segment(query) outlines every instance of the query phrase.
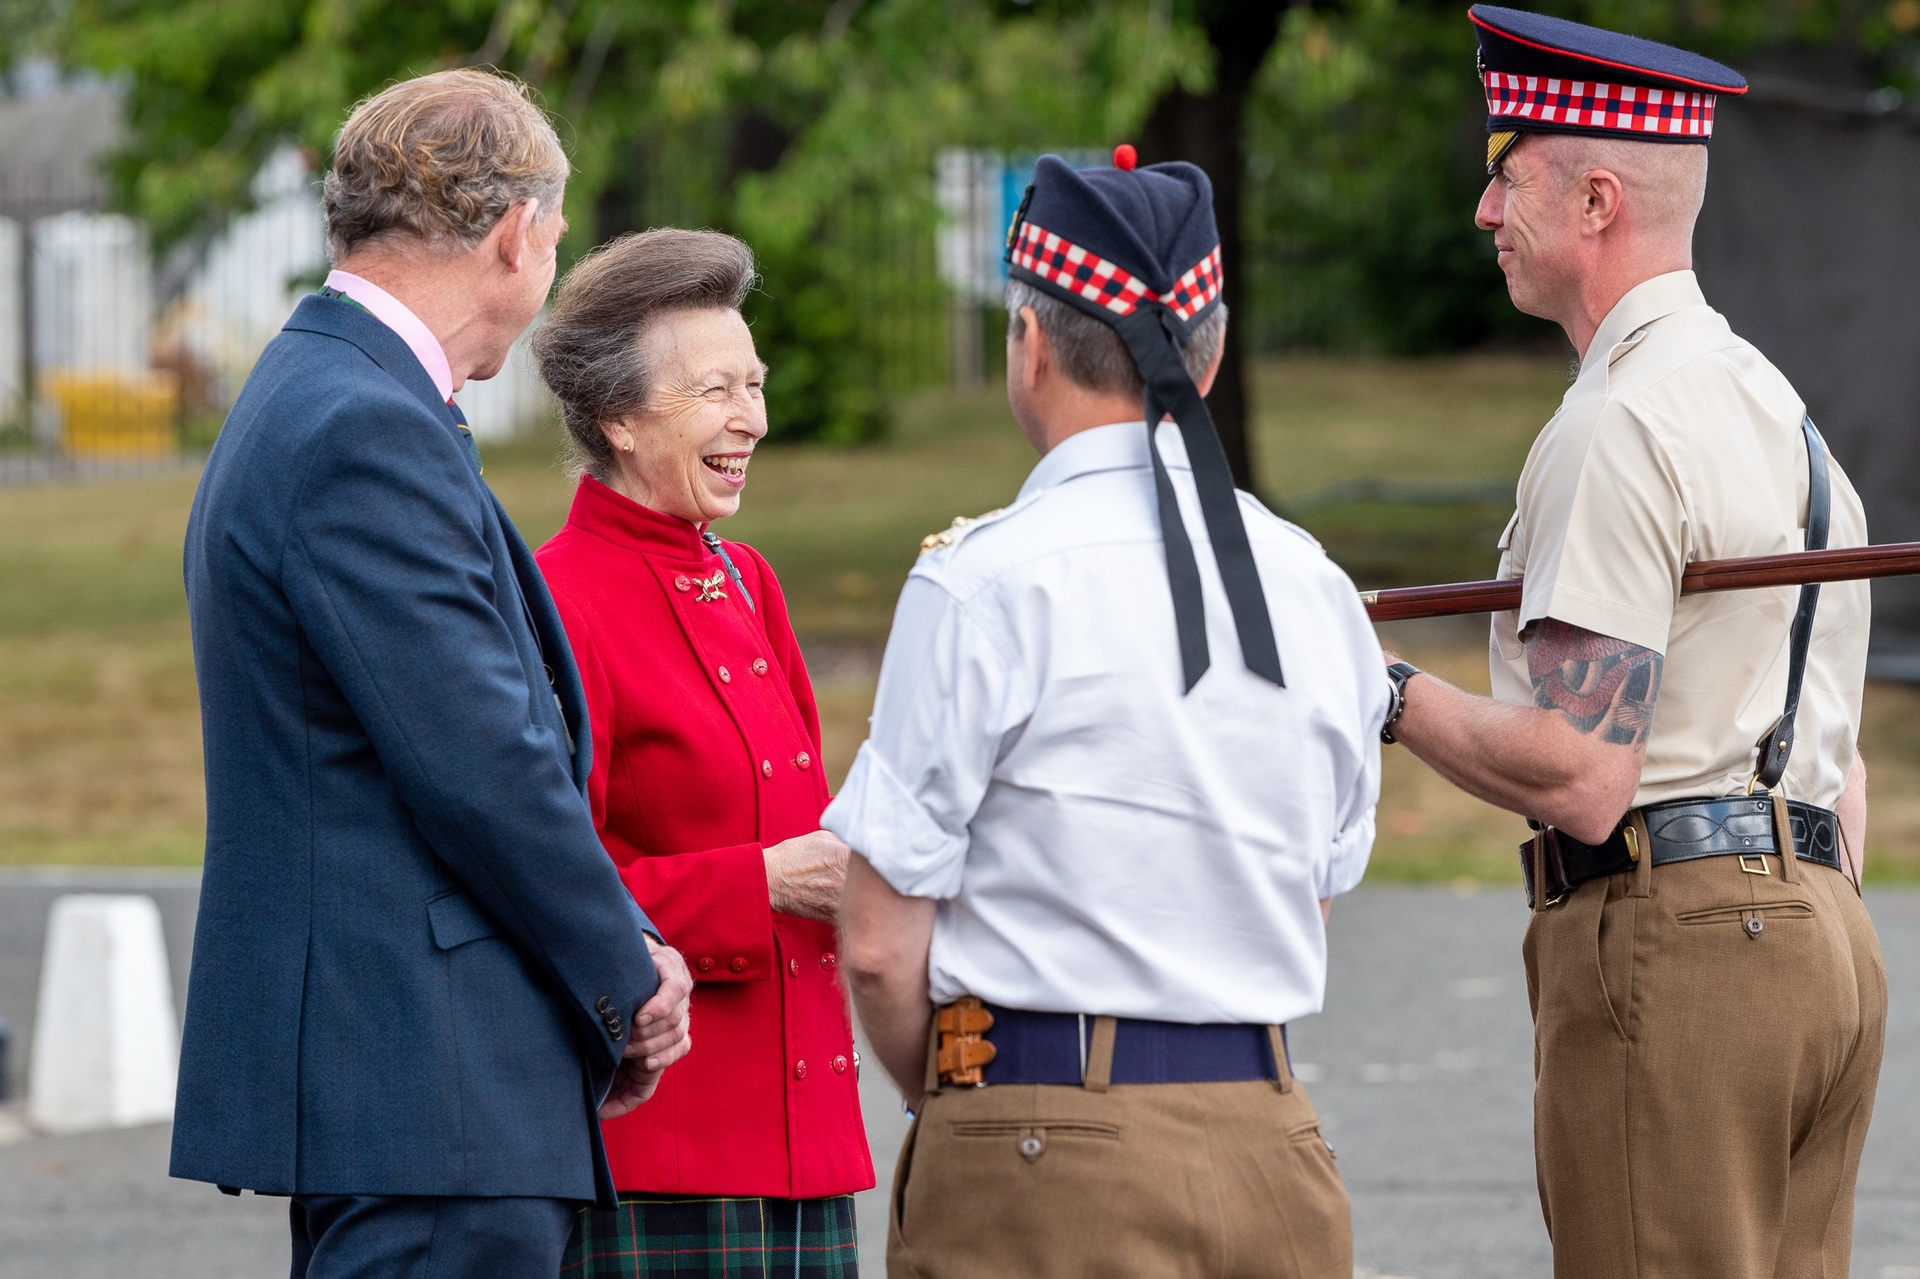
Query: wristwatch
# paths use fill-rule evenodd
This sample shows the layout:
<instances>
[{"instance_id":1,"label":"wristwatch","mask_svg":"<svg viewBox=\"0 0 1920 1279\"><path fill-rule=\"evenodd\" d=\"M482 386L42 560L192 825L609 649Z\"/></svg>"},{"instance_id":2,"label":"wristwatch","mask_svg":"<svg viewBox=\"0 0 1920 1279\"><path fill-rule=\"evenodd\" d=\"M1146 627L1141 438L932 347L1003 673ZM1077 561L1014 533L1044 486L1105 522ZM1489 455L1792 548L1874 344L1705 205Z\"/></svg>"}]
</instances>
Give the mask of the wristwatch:
<instances>
[{"instance_id":1,"label":"wristwatch","mask_svg":"<svg viewBox=\"0 0 1920 1279\"><path fill-rule=\"evenodd\" d=\"M1391 730L1405 709L1405 685L1410 678L1421 673L1420 669L1407 662L1397 662L1387 667L1386 672L1390 683L1391 697L1387 715L1381 729L1381 741L1387 745L1397 742Z\"/></svg>"}]
</instances>

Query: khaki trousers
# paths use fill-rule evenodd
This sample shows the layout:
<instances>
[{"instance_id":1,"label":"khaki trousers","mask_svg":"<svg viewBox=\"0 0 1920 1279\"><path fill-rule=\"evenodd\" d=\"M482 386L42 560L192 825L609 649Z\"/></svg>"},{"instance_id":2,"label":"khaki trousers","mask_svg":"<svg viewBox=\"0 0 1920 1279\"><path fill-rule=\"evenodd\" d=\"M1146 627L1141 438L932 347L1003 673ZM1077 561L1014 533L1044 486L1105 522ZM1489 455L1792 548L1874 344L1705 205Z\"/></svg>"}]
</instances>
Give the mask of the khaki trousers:
<instances>
[{"instance_id":1,"label":"khaki trousers","mask_svg":"<svg viewBox=\"0 0 1920 1279\"><path fill-rule=\"evenodd\" d=\"M1875 932L1852 883L1838 871L1797 861L1786 879L1780 859L1725 856L1637 869L1581 885L1567 900L1532 916L1523 950L1536 1031L1535 1140L1539 1186L1559 1279L1843 1279L1848 1273L1855 1183L1881 1062L1887 1007L1885 975Z\"/></svg>"},{"instance_id":2,"label":"khaki trousers","mask_svg":"<svg viewBox=\"0 0 1920 1279\"><path fill-rule=\"evenodd\" d=\"M1107 1086L1113 1036L1095 1029L1086 1086L1016 1085L939 1089L924 1096L899 1157L892 1190L887 1267L890 1279L1114 1279L1353 1279L1349 1203L1311 1102L1294 1080Z\"/></svg>"}]
</instances>

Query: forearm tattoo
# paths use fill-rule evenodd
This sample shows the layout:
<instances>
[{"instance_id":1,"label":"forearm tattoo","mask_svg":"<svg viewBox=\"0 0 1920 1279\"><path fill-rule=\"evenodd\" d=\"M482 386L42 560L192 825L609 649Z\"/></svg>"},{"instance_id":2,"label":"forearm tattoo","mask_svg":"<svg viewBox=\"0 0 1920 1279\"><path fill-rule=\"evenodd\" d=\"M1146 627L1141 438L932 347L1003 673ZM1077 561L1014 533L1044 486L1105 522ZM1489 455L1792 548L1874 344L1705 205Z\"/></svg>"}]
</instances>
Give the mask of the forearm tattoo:
<instances>
[{"instance_id":1,"label":"forearm tattoo","mask_svg":"<svg viewBox=\"0 0 1920 1279\"><path fill-rule=\"evenodd\" d=\"M1536 707L1559 711L1576 730L1586 735L1598 732L1606 743L1640 748L1646 743L1663 670L1663 656L1657 652L1548 618L1531 627L1527 642L1528 662Z\"/></svg>"}]
</instances>

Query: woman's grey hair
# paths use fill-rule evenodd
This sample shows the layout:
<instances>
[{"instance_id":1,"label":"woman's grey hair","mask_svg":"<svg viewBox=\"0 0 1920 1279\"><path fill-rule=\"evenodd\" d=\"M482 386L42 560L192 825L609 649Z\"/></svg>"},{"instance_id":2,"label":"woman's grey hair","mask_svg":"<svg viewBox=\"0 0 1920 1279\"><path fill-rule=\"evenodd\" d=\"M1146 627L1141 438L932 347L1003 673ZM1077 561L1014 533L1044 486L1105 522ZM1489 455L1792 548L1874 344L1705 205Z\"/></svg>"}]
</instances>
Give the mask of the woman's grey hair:
<instances>
[{"instance_id":1,"label":"woman's grey hair","mask_svg":"<svg viewBox=\"0 0 1920 1279\"><path fill-rule=\"evenodd\" d=\"M571 475L587 474L605 482L613 471L613 449L602 427L642 409L653 390L654 376L639 348L642 334L653 321L673 311L718 309L738 310L755 279L753 253L743 241L720 232L663 228L622 236L600 247L577 263L563 280L549 314L534 336L533 349L543 378L560 403L569 440L567 461Z\"/></svg>"},{"instance_id":2,"label":"woman's grey hair","mask_svg":"<svg viewBox=\"0 0 1920 1279\"><path fill-rule=\"evenodd\" d=\"M1146 385L1118 330L1025 282L1010 279L1005 292L1011 334L1017 338L1025 332L1020 308L1032 306L1040 328L1047 336L1063 372L1074 383L1089 390L1143 400ZM1198 383L1222 348L1228 315L1223 301L1195 328L1181 354L1191 376Z\"/></svg>"}]
</instances>

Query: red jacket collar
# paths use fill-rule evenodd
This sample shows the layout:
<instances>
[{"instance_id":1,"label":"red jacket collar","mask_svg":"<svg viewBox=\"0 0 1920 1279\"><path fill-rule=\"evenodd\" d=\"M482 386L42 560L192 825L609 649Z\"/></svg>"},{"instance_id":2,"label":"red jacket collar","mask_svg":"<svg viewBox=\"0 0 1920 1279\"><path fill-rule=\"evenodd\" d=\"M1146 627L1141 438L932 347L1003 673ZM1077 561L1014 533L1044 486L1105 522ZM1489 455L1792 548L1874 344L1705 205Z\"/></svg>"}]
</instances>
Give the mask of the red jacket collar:
<instances>
[{"instance_id":1,"label":"red jacket collar","mask_svg":"<svg viewBox=\"0 0 1920 1279\"><path fill-rule=\"evenodd\" d=\"M582 476L567 519L568 525L616 544L647 552L703 561L707 553L700 536L700 528L682 518L655 511L624 496L590 476Z\"/></svg>"}]
</instances>

